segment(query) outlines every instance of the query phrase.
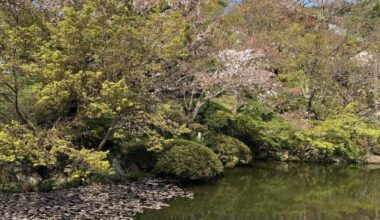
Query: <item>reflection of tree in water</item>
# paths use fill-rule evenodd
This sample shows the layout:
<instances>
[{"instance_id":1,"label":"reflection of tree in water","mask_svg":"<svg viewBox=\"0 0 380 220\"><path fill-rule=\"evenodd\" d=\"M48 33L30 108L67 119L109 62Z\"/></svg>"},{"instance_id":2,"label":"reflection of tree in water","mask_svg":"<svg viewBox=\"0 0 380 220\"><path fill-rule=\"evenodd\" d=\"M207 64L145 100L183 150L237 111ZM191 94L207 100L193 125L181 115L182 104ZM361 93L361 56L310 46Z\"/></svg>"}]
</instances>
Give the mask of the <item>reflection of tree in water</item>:
<instances>
[{"instance_id":1,"label":"reflection of tree in water","mask_svg":"<svg viewBox=\"0 0 380 220\"><path fill-rule=\"evenodd\" d=\"M380 170L371 170L363 167L328 165L330 166L291 164L269 164L256 164L254 169L236 169L228 172L222 179L206 185L199 185L191 188L195 193L195 200L179 199L173 202L171 207L158 211L149 211L137 219L181 219L186 220L201 219L205 220L212 219L283 219L306 219L311 220L318 219L380 219L380 189L379 184Z\"/></svg>"}]
</instances>

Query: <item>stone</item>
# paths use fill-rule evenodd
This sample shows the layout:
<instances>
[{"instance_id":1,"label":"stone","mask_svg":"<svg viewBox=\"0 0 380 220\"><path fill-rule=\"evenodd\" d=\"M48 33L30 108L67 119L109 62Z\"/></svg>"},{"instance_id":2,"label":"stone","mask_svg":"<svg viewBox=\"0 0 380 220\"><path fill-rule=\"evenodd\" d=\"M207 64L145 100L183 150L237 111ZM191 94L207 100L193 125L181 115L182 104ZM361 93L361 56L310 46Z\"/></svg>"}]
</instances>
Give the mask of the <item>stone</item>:
<instances>
[{"instance_id":1,"label":"stone","mask_svg":"<svg viewBox=\"0 0 380 220\"><path fill-rule=\"evenodd\" d=\"M20 172L21 173L16 173L17 182L25 184L33 185L37 185L42 179L39 175L35 173L31 173L28 175L25 174Z\"/></svg>"},{"instance_id":2,"label":"stone","mask_svg":"<svg viewBox=\"0 0 380 220\"><path fill-rule=\"evenodd\" d=\"M365 162L371 164L380 164L380 156L375 155L371 154L369 155L367 155L365 159Z\"/></svg>"}]
</instances>

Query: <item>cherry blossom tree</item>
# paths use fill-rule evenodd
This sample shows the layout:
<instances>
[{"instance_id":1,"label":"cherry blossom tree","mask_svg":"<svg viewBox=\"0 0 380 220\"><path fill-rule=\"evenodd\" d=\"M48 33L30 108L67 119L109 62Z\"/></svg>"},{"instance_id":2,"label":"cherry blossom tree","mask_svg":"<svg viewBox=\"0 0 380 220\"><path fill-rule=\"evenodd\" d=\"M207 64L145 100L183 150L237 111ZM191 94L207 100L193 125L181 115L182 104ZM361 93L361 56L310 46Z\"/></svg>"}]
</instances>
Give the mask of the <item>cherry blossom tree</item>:
<instances>
[{"instance_id":1,"label":"cherry blossom tree","mask_svg":"<svg viewBox=\"0 0 380 220\"><path fill-rule=\"evenodd\" d=\"M219 67L209 71L195 71L183 78L180 83L186 109L192 121L195 119L201 107L209 100L225 93L239 95L245 92L253 94L265 93L268 94L275 94L274 78L275 74L268 70L268 62L263 51L251 49L248 49L243 51L229 50L225 50L216 55L215 57L219 64Z\"/></svg>"}]
</instances>

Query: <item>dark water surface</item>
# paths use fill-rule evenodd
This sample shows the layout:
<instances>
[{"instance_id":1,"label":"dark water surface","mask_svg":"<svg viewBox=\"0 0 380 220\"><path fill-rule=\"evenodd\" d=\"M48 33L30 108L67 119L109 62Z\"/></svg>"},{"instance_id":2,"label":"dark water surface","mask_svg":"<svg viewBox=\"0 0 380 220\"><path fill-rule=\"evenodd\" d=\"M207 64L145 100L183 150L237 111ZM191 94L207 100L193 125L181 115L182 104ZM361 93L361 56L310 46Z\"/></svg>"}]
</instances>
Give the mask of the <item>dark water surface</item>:
<instances>
[{"instance_id":1,"label":"dark water surface","mask_svg":"<svg viewBox=\"0 0 380 220\"><path fill-rule=\"evenodd\" d=\"M363 166L300 164L258 163L251 168L238 168L226 172L224 177L216 181L201 185L192 186L187 188L195 193L194 199L176 199L170 202L170 207L159 210L145 210L144 214L137 216L137 220L240 220L251 219L264 220L269 219L280 220L297 219L308 220L336 219L353 220L371 220L380 219L380 168L375 166Z\"/></svg>"}]
</instances>

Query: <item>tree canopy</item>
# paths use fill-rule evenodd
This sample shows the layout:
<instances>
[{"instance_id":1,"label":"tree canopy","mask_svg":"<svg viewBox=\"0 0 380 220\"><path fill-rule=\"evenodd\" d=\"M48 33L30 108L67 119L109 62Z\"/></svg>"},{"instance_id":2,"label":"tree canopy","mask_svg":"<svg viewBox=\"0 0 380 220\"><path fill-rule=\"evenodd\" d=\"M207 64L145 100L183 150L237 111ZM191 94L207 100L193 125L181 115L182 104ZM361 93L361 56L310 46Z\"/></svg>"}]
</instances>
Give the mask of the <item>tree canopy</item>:
<instances>
[{"instance_id":1,"label":"tree canopy","mask_svg":"<svg viewBox=\"0 0 380 220\"><path fill-rule=\"evenodd\" d=\"M176 138L197 141L212 160L218 160L212 151L206 150L204 134L232 140L222 144L236 143L249 148L255 156L264 150L277 159L282 160L280 153L287 152L300 160L316 159L305 152L322 152L330 158L341 157L349 161L360 162L367 154L376 152L379 145L379 98L377 94L380 56L380 1L361 0L350 2L338 0L324 1L306 1L247 0L234 2L214 0L187 2L161 0L157 1L105 0L54 1L36 0L0 0L0 170L0 182L18 181L17 172L26 175L34 172L43 179L65 178L70 180L83 179L98 175L110 176L121 173L115 160L120 161L122 169L130 168L129 152L137 146L142 146L144 152L181 164L181 159L175 158L176 152L191 155L195 154L183 149L173 149L163 157L169 142Z\"/></svg>"}]
</instances>

